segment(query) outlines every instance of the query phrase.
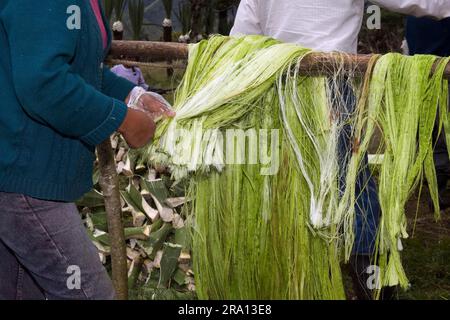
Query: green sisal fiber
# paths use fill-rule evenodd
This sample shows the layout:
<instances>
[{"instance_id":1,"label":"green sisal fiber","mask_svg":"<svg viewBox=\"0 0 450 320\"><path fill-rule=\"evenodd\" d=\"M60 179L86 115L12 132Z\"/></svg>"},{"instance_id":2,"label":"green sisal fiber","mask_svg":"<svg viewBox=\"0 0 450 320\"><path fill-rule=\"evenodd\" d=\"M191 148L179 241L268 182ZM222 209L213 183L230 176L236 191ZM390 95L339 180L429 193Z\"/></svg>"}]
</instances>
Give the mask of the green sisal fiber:
<instances>
[{"instance_id":1,"label":"green sisal fiber","mask_svg":"<svg viewBox=\"0 0 450 320\"><path fill-rule=\"evenodd\" d=\"M349 69L343 78L343 67L338 60L329 77L299 75L298 66L311 50L260 36L233 38L216 36L191 46L188 68L176 94L175 105L177 116L160 124L154 144L141 154L149 163L165 164L170 168L175 180L190 177L189 195L193 200L191 214L192 249L197 292L201 299L345 299L340 264L348 260L354 245L355 195L355 182L375 131L380 131L385 159L381 166L378 189L382 212L374 260L380 267L380 282L382 286L400 285L406 287L408 283L401 261L401 239L407 237L405 203L424 176L427 180L438 212L437 190L432 154L432 131L439 104L446 105L447 85L442 76L448 60L430 56L407 57L395 54L373 57L363 82ZM245 161L229 163L228 159L233 150L226 148L227 133L229 129L246 131L252 128L256 134L248 134L243 147ZM346 189L339 190L339 174L342 164L338 151L338 138L344 131L344 127L351 127L352 153L346 166ZM346 115L344 94L338 90L345 81L358 94L357 110ZM268 172L267 163L251 160L250 150L273 157L279 163L278 170ZM448 111L442 107L438 117L446 129L450 126ZM431 76L433 67L437 71Z\"/></svg>"}]
</instances>

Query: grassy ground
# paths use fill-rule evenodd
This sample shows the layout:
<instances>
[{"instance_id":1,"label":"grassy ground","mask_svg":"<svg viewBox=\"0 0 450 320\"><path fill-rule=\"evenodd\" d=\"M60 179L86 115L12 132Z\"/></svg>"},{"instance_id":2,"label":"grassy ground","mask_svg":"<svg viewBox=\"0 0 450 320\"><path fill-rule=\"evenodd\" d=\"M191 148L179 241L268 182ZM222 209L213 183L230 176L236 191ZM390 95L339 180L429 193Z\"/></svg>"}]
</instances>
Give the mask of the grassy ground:
<instances>
[{"instance_id":1,"label":"grassy ground","mask_svg":"<svg viewBox=\"0 0 450 320\"><path fill-rule=\"evenodd\" d=\"M436 221L433 214L428 207L428 195L424 194L419 201L416 195L408 204L407 209L409 217L411 238L404 242L405 247L403 259L405 268L411 284L411 288L407 292L399 294L401 299L450 299L450 209L442 213L441 221ZM417 203L419 203L417 219L415 217Z\"/></svg>"}]
</instances>

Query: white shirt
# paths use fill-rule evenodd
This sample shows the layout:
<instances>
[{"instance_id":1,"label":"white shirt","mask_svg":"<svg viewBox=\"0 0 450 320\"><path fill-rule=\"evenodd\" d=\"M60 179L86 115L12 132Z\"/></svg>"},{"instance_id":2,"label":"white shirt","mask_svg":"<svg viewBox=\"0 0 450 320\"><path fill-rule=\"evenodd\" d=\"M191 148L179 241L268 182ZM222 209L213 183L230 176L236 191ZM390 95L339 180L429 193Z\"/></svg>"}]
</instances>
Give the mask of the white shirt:
<instances>
[{"instance_id":1,"label":"white shirt","mask_svg":"<svg viewBox=\"0 0 450 320\"><path fill-rule=\"evenodd\" d=\"M315 50L328 52L333 51L339 51L351 53L357 53L358 34L361 28L364 14L364 0L242 0L238 10L234 26L231 32L232 35L245 34L259 34L269 36L285 42L295 43ZM403 14L419 16L432 16L439 19L450 17L450 0L371 0L372 3Z\"/></svg>"}]
</instances>

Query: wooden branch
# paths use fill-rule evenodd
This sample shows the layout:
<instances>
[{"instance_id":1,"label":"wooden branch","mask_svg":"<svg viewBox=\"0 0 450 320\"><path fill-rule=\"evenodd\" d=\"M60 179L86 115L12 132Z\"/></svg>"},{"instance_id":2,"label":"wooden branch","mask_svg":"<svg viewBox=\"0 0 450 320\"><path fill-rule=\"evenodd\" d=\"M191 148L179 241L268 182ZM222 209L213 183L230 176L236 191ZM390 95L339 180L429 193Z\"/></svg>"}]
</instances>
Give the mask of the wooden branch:
<instances>
[{"instance_id":1,"label":"wooden branch","mask_svg":"<svg viewBox=\"0 0 450 320\"><path fill-rule=\"evenodd\" d=\"M124 56L129 59L134 58L139 58L142 60L161 61L174 60L186 60L188 57L188 47L186 44L176 43L138 41L137 41L114 41L111 50L111 55L115 57ZM360 74L364 74L368 66L369 61L372 55L360 55L340 53L312 53L306 56L300 66L300 70L302 74L313 75L324 75L333 74L338 68L343 72ZM444 78L450 79L450 63L446 68L444 74Z\"/></svg>"},{"instance_id":2,"label":"wooden branch","mask_svg":"<svg viewBox=\"0 0 450 320\"><path fill-rule=\"evenodd\" d=\"M97 147L97 154L99 163L100 175L99 181L103 194L107 216L108 229L111 251L112 277L113 284L116 292L116 298L120 300L126 300L128 297L128 280L127 276L128 272L127 266L126 245L123 223L122 222L122 208L119 187L119 181L117 173L114 152L109 138Z\"/></svg>"},{"instance_id":3,"label":"wooden branch","mask_svg":"<svg viewBox=\"0 0 450 320\"><path fill-rule=\"evenodd\" d=\"M349 74L350 73L361 75L365 73L372 55L354 55L335 52L337 53L313 53L309 54L303 58L299 65L299 72L302 74L315 76L334 75L338 71Z\"/></svg>"},{"instance_id":4,"label":"wooden branch","mask_svg":"<svg viewBox=\"0 0 450 320\"><path fill-rule=\"evenodd\" d=\"M171 64L167 62L147 62L137 61L122 59L108 59L104 61L107 65L111 66L115 65L122 64L126 66L130 66L147 68L162 69L167 69L169 68L174 69L185 70L186 68L186 64L182 63Z\"/></svg>"},{"instance_id":5,"label":"wooden branch","mask_svg":"<svg viewBox=\"0 0 450 320\"><path fill-rule=\"evenodd\" d=\"M163 41L167 43L172 43L172 33L173 29L171 25L169 26L164 26L163 29ZM172 77L174 73L174 69L170 67L166 69L167 75L168 77ZM167 62L170 63L172 62L172 59L168 59Z\"/></svg>"},{"instance_id":6,"label":"wooden branch","mask_svg":"<svg viewBox=\"0 0 450 320\"><path fill-rule=\"evenodd\" d=\"M164 42L135 41L113 41L110 53L110 56L117 57L124 56L128 58L139 58L147 60L156 61L179 60L186 60L188 56L188 46L184 44Z\"/></svg>"}]
</instances>

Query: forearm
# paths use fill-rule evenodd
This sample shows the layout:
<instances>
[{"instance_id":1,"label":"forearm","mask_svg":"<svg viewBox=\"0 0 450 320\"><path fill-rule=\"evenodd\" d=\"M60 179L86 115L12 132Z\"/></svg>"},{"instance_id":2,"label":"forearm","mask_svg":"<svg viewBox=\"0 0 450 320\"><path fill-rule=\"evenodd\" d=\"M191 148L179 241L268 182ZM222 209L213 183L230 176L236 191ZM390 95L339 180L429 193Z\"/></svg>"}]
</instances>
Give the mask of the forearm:
<instances>
[{"instance_id":1,"label":"forearm","mask_svg":"<svg viewBox=\"0 0 450 320\"><path fill-rule=\"evenodd\" d=\"M118 76L111 71L108 67L104 66L103 69L103 73L102 92L106 95L125 102L127 98L132 90L136 85L124 78Z\"/></svg>"},{"instance_id":2,"label":"forearm","mask_svg":"<svg viewBox=\"0 0 450 320\"><path fill-rule=\"evenodd\" d=\"M433 18L441 19L450 17L450 0L371 0L372 3L377 4L389 10L405 14L419 17L426 16L435 17Z\"/></svg>"}]
</instances>

